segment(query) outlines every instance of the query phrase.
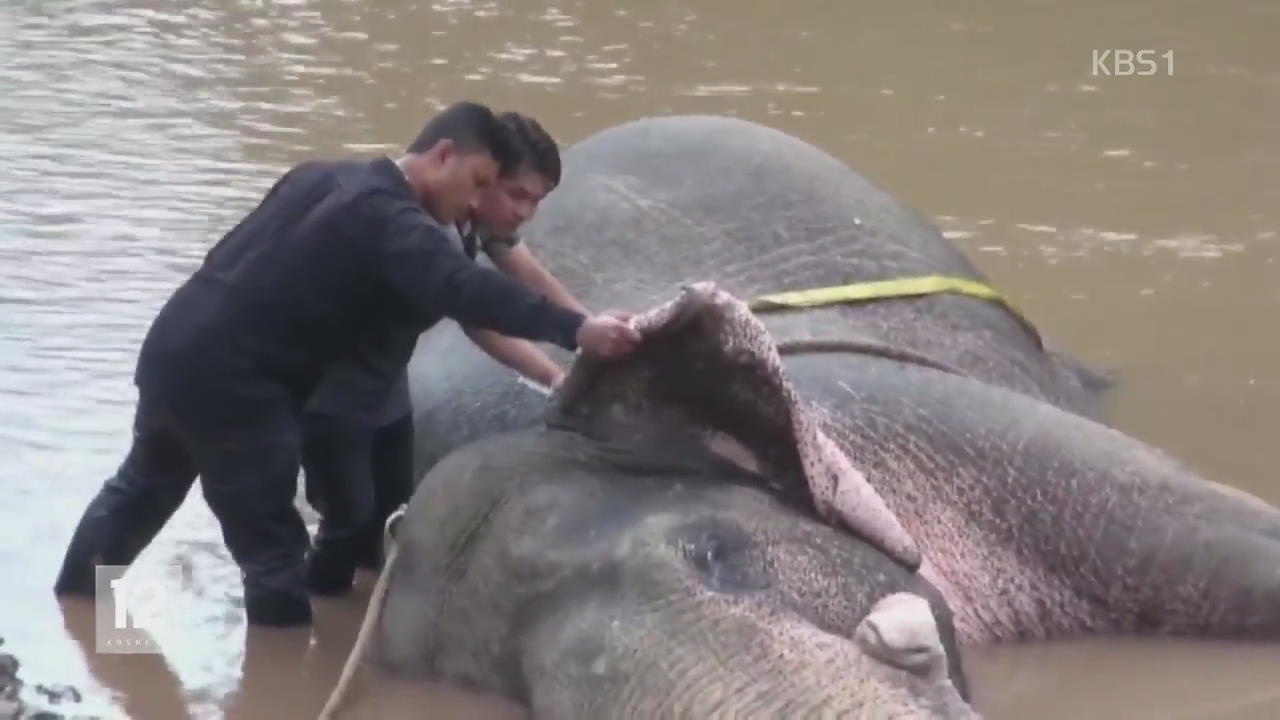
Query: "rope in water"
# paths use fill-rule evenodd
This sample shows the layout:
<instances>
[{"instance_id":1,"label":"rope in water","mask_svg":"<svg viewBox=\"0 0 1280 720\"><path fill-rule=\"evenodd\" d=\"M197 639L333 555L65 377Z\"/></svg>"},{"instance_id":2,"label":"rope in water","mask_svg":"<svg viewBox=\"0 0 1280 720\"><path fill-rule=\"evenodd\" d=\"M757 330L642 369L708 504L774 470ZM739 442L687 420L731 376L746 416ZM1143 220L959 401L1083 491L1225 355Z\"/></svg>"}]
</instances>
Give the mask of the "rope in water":
<instances>
[{"instance_id":1,"label":"rope in water","mask_svg":"<svg viewBox=\"0 0 1280 720\"><path fill-rule=\"evenodd\" d=\"M357 667L363 661L369 642L381 613L388 587L389 578L398 553L398 544L395 539L395 527L405 512L407 505L402 503L387 519L385 524L384 543L387 549L383 565L371 594L360 628L337 682L326 703L318 716L317 720L332 720L336 715L347 695Z\"/></svg>"}]
</instances>

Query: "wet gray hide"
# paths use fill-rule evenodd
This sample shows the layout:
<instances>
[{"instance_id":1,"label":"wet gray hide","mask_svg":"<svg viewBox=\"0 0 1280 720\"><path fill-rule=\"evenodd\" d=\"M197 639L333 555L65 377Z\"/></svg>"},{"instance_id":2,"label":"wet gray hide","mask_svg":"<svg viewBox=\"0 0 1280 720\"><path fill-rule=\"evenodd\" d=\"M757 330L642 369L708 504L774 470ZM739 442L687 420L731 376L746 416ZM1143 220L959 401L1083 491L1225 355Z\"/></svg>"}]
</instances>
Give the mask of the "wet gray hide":
<instances>
[{"instance_id":1,"label":"wet gray hide","mask_svg":"<svg viewBox=\"0 0 1280 720\"><path fill-rule=\"evenodd\" d=\"M389 671L457 682L523 702L539 717L726 716L972 717L949 608L942 595L915 570L921 558L914 542L823 428L825 418L790 387L770 339L735 300L709 285L699 285L636 319L646 341L633 357L619 363L580 360L547 410L546 426L494 434L450 452L424 476L397 531L399 550L380 624L378 660Z\"/></svg>"}]
</instances>

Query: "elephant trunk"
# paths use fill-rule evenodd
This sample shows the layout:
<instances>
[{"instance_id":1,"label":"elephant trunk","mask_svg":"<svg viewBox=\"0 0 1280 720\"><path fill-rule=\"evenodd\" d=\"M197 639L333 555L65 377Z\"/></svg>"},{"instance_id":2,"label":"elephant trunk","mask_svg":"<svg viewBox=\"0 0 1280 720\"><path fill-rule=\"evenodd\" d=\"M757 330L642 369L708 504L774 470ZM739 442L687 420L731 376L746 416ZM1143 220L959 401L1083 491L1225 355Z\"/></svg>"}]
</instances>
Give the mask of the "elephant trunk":
<instances>
[{"instance_id":1,"label":"elephant trunk","mask_svg":"<svg viewBox=\"0 0 1280 720\"><path fill-rule=\"evenodd\" d=\"M882 600L863 621L853 639L832 635L794 616L733 597L705 593L694 600L686 596L620 612L617 606L581 607L541 625L525 661L534 718L677 717L824 717L977 718L946 676L946 659L932 614L923 598L899 593Z\"/></svg>"}]
</instances>

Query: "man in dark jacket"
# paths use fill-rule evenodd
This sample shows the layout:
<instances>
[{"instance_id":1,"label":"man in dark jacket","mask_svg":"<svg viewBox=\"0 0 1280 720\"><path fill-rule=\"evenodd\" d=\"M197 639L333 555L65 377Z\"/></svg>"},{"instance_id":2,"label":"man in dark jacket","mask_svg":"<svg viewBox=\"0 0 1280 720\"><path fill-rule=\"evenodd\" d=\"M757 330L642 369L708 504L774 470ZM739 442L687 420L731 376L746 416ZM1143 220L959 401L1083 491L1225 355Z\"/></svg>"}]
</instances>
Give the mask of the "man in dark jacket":
<instances>
[{"instance_id":1,"label":"man in dark jacket","mask_svg":"<svg viewBox=\"0 0 1280 720\"><path fill-rule=\"evenodd\" d=\"M301 456L308 502L320 512L321 519L308 565L308 584L312 594L339 594L351 590L356 566L376 568L380 562L382 529L388 515L411 496L414 478L414 429L406 369L420 333L416 328L390 325L373 328L355 351L330 368L308 402L303 415ZM545 269L518 235L519 227L532 218L541 200L557 186L562 175L558 145L536 120L520 113L506 112L497 117L508 131L516 158L514 166L480 194L463 228L447 227L451 239L472 260L483 250L497 268L560 305L587 314L588 310ZM486 353L526 378L550 388L559 384L564 371L533 343L472 326L463 330ZM425 132L430 136L435 126L429 125Z\"/></svg>"},{"instance_id":2,"label":"man in dark jacket","mask_svg":"<svg viewBox=\"0 0 1280 720\"><path fill-rule=\"evenodd\" d=\"M294 505L299 464L300 411L328 367L358 343L366 327L389 319L422 331L447 316L464 324L606 357L622 356L633 349L639 337L619 313L590 317L556 305L499 272L478 265L452 245L439 226L465 218L478 193L515 161L507 134L488 107L461 102L444 111L436 139L416 140L400 160L308 162L291 169L271 188L259 206L217 243L202 264L161 309L143 342L134 379L139 391L132 446L120 468L89 504L70 543L54 591L59 594L93 594L95 564L130 565L183 501L197 475L231 554L243 573L245 613L250 624L283 626L310 623L311 611L305 580L306 528Z\"/></svg>"}]
</instances>

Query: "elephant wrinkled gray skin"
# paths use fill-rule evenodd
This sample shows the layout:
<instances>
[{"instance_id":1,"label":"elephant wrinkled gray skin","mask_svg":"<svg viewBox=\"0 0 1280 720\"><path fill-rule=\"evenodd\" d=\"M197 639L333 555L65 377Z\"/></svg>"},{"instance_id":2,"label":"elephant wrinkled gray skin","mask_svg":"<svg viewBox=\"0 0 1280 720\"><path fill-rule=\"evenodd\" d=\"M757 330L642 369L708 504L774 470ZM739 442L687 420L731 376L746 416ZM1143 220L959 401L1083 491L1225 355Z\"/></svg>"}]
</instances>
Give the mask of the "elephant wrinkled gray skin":
<instances>
[{"instance_id":1,"label":"elephant wrinkled gray skin","mask_svg":"<svg viewBox=\"0 0 1280 720\"><path fill-rule=\"evenodd\" d=\"M564 179L522 231L545 264L583 301L598 309L613 307L641 310L670 298L686 283L709 279L738 298L877 280L938 275L982 281L986 278L931 224L825 152L779 131L729 117L683 116L640 120L603 130L564 152ZM892 353L909 354L985 382L1030 394L1068 410L1095 417L1106 380L1064 353L1047 350L1033 328L996 303L956 294L939 294L767 315L764 320L777 340L822 339L857 340ZM450 323L427 332L415 358L415 403L420 431L418 466L422 471L446 452L497 427L524 427L539 420L539 400L481 353ZM568 354L550 349L567 363Z\"/></svg>"},{"instance_id":2,"label":"elephant wrinkled gray skin","mask_svg":"<svg viewBox=\"0 0 1280 720\"><path fill-rule=\"evenodd\" d=\"M538 429L491 436L446 457L424 479L397 531L398 550L381 619L378 664L397 672L445 679L521 701L539 718L680 717L974 717L943 669L947 663L963 684L945 604L929 584L846 534L816 523L757 489L730 467L716 468L710 459L641 457L588 440L573 431ZM926 604L899 615L883 604L905 598L930 598L940 626Z\"/></svg>"},{"instance_id":3,"label":"elephant wrinkled gray skin","mask_svg":"<svg viewBox=\"0 0 1280 720\"><path fill-rule=\"evenodd\" d=\"M577 363L548 413L547 427L492 435L449 454L425 476L397 529L398 550L381 619L380 662L387 668L462 682L524 702L540 717L859 715L911 717L976 717L964 700L965 683L948 608L937 590L915 572L920 556L871 487L833 447L786 379L767 332L714 287L706 285L637 319L644 346L621 364ZM832 517L850 525L857 535L827 527L814 518L812 497L825 497Z\"/></svg>"},{"instance_id":4,"label":"elephant wrinkled gray skin","mask_svg":"<svg viewBox=\"0 0 1280 720\"><path fill-rule=\"evenodd\" d=\"M961 644L1117 632L1270 639L1280 637L1280 511L1258 499L1222 492L1170 457L1092 419L1100 383L1095 375L1062 353L1047 350L1034 332L997 303L947 294L762 315L772 341L795 350L782 358L788 381L824 418L823 429L876 492L923 557L920 575L946 599L932 604L945 627L950 616ZM938 274L982 278L931 226L845 166L809 144L759 125L725 118L677 117L637 121L605 130L577 144L565 154L565 179L524 232L548 266L591 306L647 309L672 298L689 281L709 280L738 298L867 280ZM546 401L475 350L455 328L444 324L423 337L411 371L422 469L486 435L542 425ZM748 394L726 391L724 372L693 366L665 407L709 399L722 404L716 416L678 417L660 437L674 449L694 458L705 443L679 442L680 430L715 431L769 469L763 476L743 469L758 489L771 472L796 473L793 464L751 455L779 438L750 437L732 421ZM631 491L630 475L597 462L581 492L544 491L543 519L577 516L586 529L612 522L610 513ZM415 515L469 501L467 488L487 480L484 472L439 491L459 470L456 459L428 475L407 518L426 544L452 538ZM871 593L835 632L845 637L875 599L906 588L859 574L805 578L818 592ZM521 542L511 526L489 525L466 538L524 549L506 570L517 576L559 559L549 546ZM819 532L794 477L785 478L773 501L792 503L795 515L770 510L771 523L796 533ZM645 626L665 639L643 650L661 655L686 624L651 602ZM850 553L891 558L861 541L856 522L830 540ZM697 512L733 519L746 511L704 489ZM653 427L630 422L591 442L623 446L632 457L643 445L625 430ZM627 527L651 528L670 512L645 506ZM805 352L805 339L843 342L847 352ZM496 576L484 589L494 595L513 592L515 583ZM638 547L623 542L609 567L630 562ZM493 647L494 640L456 636L459 648ZM698 670L723 672L712 644ZM694 473L727 494L722 471ZM694 481L686 474L668 478L669 487L686 493ZM467 566L451 564L433 579L445 585ZM802 551L796 543L778 549L782 561ZM639 601L642 586L612 599ZM590 436L592 426L578 423L567 432ZM746 533L765 553L769 540ZM504 442L489 438L482 447L501 450Z\"/></svg>"}]
</instances>

